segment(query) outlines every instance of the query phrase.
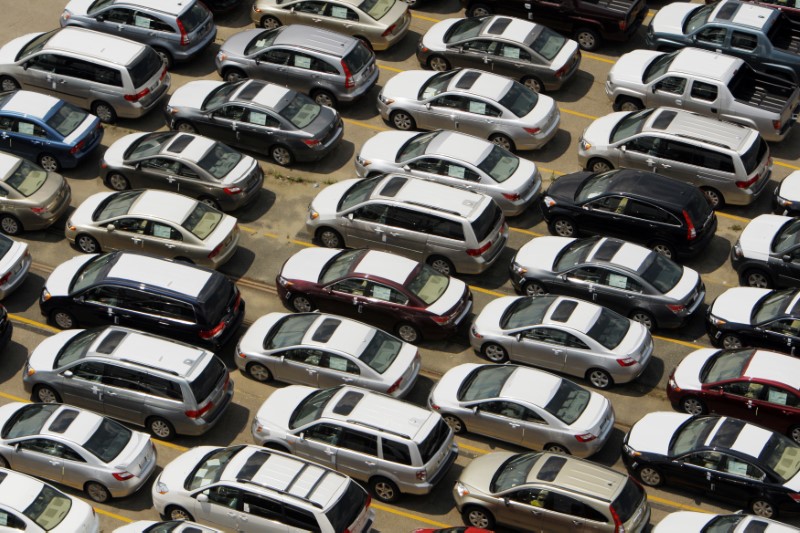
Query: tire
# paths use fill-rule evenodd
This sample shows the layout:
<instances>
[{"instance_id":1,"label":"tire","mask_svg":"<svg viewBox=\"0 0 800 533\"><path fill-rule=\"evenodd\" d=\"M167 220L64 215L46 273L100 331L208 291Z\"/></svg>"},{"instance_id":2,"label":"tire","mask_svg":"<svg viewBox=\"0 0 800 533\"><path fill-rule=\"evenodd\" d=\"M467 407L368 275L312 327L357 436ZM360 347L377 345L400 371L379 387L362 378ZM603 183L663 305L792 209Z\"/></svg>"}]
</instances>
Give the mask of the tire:
<instances>
[{"instance_id":1,"label":"tire","mask_svg":"<svg viewBox=\"0 0 800 533\"><path fill-rule=\"evenodd\" d=\"M627 97L619 97L616 102L614 107L616 111L622 111L631 112L641 110L645 107L641 100L637 98Z\"/></svg>"},{"instance_id":2,"label":"tire","mask_svg":"<svg viewBox=\"0 0 800 533\"><path fill-rule=\"evenodd\" d=\"M495 520L491 512L481 507L475 506L467 506L462 512L462 518L464 523L476 528L493 530L495 525Z\"/></svg>"},{"instance_id":3,"label":"tire","mask_svg":"<svg viewBox=\"0 0 800 533\"><path fill-rule=\"evenodd\" d=\"M223 74L224 80L228 82L234 83L248 78L247 74L243 71L239 69L227 69Z\"/></svg>"},{"instance_id":4,"label":"tire","mask_svg":"<svg viewBox=\"0 0 800 533\"><path fill-rule=\"evenodd\" d=\"M788 435L793 441L799 444L800 444L800 426L794 426L789 430Z\"/></svg>"},{"instance_id":5,"label":"tire","mask_svg":"<svg viewBox=\"0 0 800 533\"><path fill-rule=\"evenodd\" d=\"M175 431L173 426L166 420L160 417L150 417L146 423L148 431L154 436L162 440L168 441L173 439L175 436Z\"/></svg>"},{"instance_id":6,"label":"tire","mask_svg":"<svg viewBox=\"0 0 800 533\"><path fill-rule=\"evenodd\" d=\"M46 385L39 385L34 388L32 395L32 399L34 402L47 403L61 403L62 401L59 394L52 388Z\"/></svg>"},{"instance_id":7,"label":"tire","mask_svg":"<svg viewBox=\"0 0 800 533\"><path fill-rule=\"evenodd\" d=\"M464 433L466 429L464 424L462 420L457 417L453 415L444 415L443 417L444 421L448 424L455 434L460 434Z\"/></svg>"},{"instance_id":8,"label":"tire","mask_svg":"<svg viewBox=\"0 0 800 533\"><path fill-rule=\"evenodd\" d=\"M61 309L57 309L52 311L50 317L53 323L61 329L67 330L68 329L73 329L77 327L77 322L72 314L67 311Z\"/></svg>"},{"instance_id":9,"label":"tire","mask_svg":"<svg viewBox=\"0 0 800 533\"><path fill-rule=\"evenodd\" d=\"M713 188L709 187L703 187L700 189L709 205L713 210L720 210L725 206L725 202L724 198L720 192Z\"/></svg>"},{"instance_id":10,"label":"tire","mask_svg":"<svg viewBox=\"0 0 800 533\"><path fill-rule=\"evenodd\" d=\"M549 443L544 446L544 451L556 453L560 453L566 455L571 455L568 449L564 446L560 444L553 443Z\"/></svg>"},{"instance_id":11,"label":"tire","mask_svg":"<svg viewBox=\"0 0 800 533\"><path fill-rule=\"evenodd\" d=\"M634 309L630 314L629 318L645 326L648 331L654 330L657 326L656 322L652 315L646 311L639 309Z\"/></svg>"},{"instance_id":12,"label":"tire","mask_svg":"<svg viewBox=\"0 0 800 533\"><path fill-rule=\"evenodd\" d=\"M169 520L194 521L194 517L187 511L183 507L171 505L166 508L165 513L165 518Z\"/></svg>"},{"instance_id":13,"label":"tire","mask_svg":"<svg viewBox=\"0 0 800 533\"><path fill-rule=\"evenodd\" d=\"M679 402L681 410L691 415L695 416L699 415L706 414L708 411L703 401L699 398L695 396L687 396L683 398Z\"/></svg>"},{"instance_id":14,"label":"tire","mask_svg":"<svg viewBox=\"0 0 800 533\"><path fill-rule=\"evenodd\" d=\"M444 257L440 256L433 256L428 258L427 263L435 270L445 275L449 276L453 276L456 272L454 266L451 261Z\"/></svg>"},{"instance_id":15,"label":"tire","mask_svg":"<svg viewBox=\"0 0 800 533\"><path fill-rule=\"evenodd\" d=\"M182 133L186 133L197 134L197 128L191 123L187 121L178 121L175 126L175 130Z\"/></svg>"},{"instance_id":16,"label":"tire","mask_svg":"<svg viewBox=\"0 0 800 533\"><path fill-rule=\"evenodd\" d=\"M344 242L340 233L331 228L324 227L319 229L316 236L321 245L327 248L344 248Z\"/></svg>"},{"instance_id":17,"label":"tire","mask_svg":"<svg viewBox=\"0 0 800 533\"><path fill-rule=\"evenodd\" d=\"M521 79L521 83L530 89L537 93L544 93L545 90L542 81L537 78L533 76L528 76Z\"/></svg>"},{"instance_id":18,"label":"tire","mask_svg":"<svg viewBox=\"0 0 800 533\"><path fill-rule=\"evenodd\" d=\"M444 57L439 55L433 55L428 58L427 63L428 68L435 71L442 72L450 70L452 67L448 60Z\"/></svg>"},{"instance_id":19,"label":"tire","mask_svg":"<svg viewBox=\"0 0 800 533\"><path fill-rule=\"evenodd\" d=\"M408 113L404 111L394 111L390 117L390 121L393 127L399 130L404 131L408 131L416 129L416 125L415 121L412 116Z\"/></svg>"},{"instance_id":20,"label":"tire","mask_svg":"<svg viewBox=\"0 0 800 533\"><path fill-rule=\"evenodd\" d=\"M298 294L291 298L291 305L294 310L298 312L311 312L315 310L316 306L309 297L303 294Z\"/></svg>"},{"instance_id":21,"label":"tire","mask_svg":"<svg viewBox=\"0 0 800 533\"><path fill-rule=\"evenodd\" d=\"M376 477L369 480L369 485L370 491L376 499L384 503L391 503L397 501L400 496L400 491L396 484L387 478L380 477Z\"/></svg>"},{"instance_id":22,"label":"tire","mask_svg":"<svg viewBox=\"0 0 800 533\"><path fill-rule=\"evenodd\" d=\"M13 78L8 76L2 76L0 79L0 92L8 92L12 91L19 90L21 87L17 81Z\"/></svg>"},{"instance_id":23,"label":"tire","mask_svg":"<svg viewBox=\"0 0 800 533\"><path fill-rule=\"evenodd\" d=\"M98 503L107 503L111 498L111 494L105 486L97 482L91 481L85 484L84 491L91 500Z\"/></svg>"},{"instance_id":24,"label":"tire","mask_svg":"<svg viewBox=\"0 0 800 533\"><path fill-rule=\"evenodd\" d=\"M778 510L770 500L761 498L757 498L750 503L749 508L753 514L765 518L776 518L778 515Z\"/></svg>"},{"instance_id":25,"label":"tire","mask_svg":"<svg viewBox=\"0 0 800 533\"><path fill-rule=\"evenodd\" d=\"M313 92L312 92L311 96L318 105L325 106L332 108L337 108L337 101L335 97L329 92L325 90L318 90Z\"/></svg>"},{"instance_id":26,"label":"tire","mask_svg":"<svg viewBox=\"0 0 800 533\"><path fill-rule=\"evenodd\" d=\"M274 378L268 368L263 365L259 363L251 363L246 366L246 372L248 376L256 381L263 383L271 381Z\"/></svg>"},{"instance_id":27,"label":"tire","mask_svg":"<svg viewBox=\"0 0 800 533\"><path fill-rule=\"evenodd\" d=\"M170 53L166 50L162 48L158 47L154 47L155 52L160 56L166 67L169 71L174 65L174 61Z\"/></svg>"},{"instance_id":28,"label":"tire","mask_svg":"<svg viewBox=\"0 0 800 533\"><path fill-rule=\"evenodd\" d=\"M598 32L592 28L584 27L575 31L575 39L578 43L581 49L587 51L594 51L600 46L601 38Z\"/></svg>"},{"instance_id":29,"label":"tire","mask_svg":"<svg viewBox=\"0 0 800 533\"><path fill-rule=\"evenodd\" d=\"M115 110L108 102L101 101L97 102L92 105L92 112L104 123L111 124L117 121L117 115Z\"/></svg>"},{"instance_id":30,"label":"tire","mask_svg":"<svg viewBox=\"0 0 800 533\"><path fill-rule=\"evenodd\" d=\"M130 183L128 180L123 174L114 172L107 176L106 181L107 186L113 190L118 191L122 191L130 189Z\"/></svg>"},{"instance_id":31,"label":"tire","mask_svg":"<svg viewBox=\"0 0 800 533\"><path fill-rule=\"evenodd\" d=\"M269 29L274 29L279 27L283 24L276 18L271 16L265 16L260 19L259 23L262 28Z\"/></svg>"},{"instance_id":32,"label":"tire","mask_svg":"<svg viewBox=\"0 0 800 533\"><path fill-rule=\"evenodd\" d=\"M469 10L468 16L473 17L481 17L491 15L492 11L489 6L485 4L478 3L472 5Z\"/></svg>"},{"instance_id":33,"label":"tire","mask_svg":"<svg viewBox=\"0 0 800 533\"><path fill-rule=\"evenodd\" d=\"M509 359L507 350L498 344L490 342L483 345L481 351L485 358L494 363L506 363Z\"/></svg>"},{"instance_id":34,"label":"tire","mask_svg":"<svg viewBox=\"0 0 800 533\"><path fill-rule=\"evenodd\" d=\"M398 324L395 329L397 336L401 338L402 340L411 344L416 344L421 341L421 335L417 327L407 322L403 322Z\"/></svg>"},{"instance_id":35,"label":"tire","mask_svg":"<svg viewBox=\"0 0 800 533\"><path fill-rule=\"evenodd\" d=\"M720 342L721 347L725 349L738 349L743 347L744 345L740 337L734 334L724 334L721 339Z\"/></svg>"},{"instance_id":36,"label":"tire","mask_svg":"<svg viewBox=\"0 0 800 533\"><path fill-rule=\"evenodd\" d=\"M542 296L548 294L548 292L544 286L536 281L532 280L526 282L523 287L523 293L527 296Z\"/></svg>"},{"instance_id":37,"label":"tire","mask_svg":"<svg viewBox=\"0 0 800 533\"><path fill-rule=\"evenodd\" d=\"M657 253L669 259L675 260L677 255L673 246L663 241L655 241L650 244L650 248Z\"/></svg>"},{"instance_id":38,"label":"tire","mask_svg":"<svg viewBox=\"0 0 800 533\"><path fill-rule=\"evenodd\" d=\"M606 390L613 386L614 382L613 378L606 370L598 368L594 368L587 371L586 376L586 380L594 387L601 390Z\"/></svg>"},{"instance_id":39,"label":"tire","mask_svg":"<svg viewBox=\"0 0 800 533\"><path fill-rule=\"evenodd\" d=\"M97 253L101 253L101 248L97 240L91 236L87 234L81 234L76 237L75 242L79 250L83 252L88 254Z\"/></svg>"},{"instance_id":40,"label":"tire","mask_svg":"<svg viewBox=\"0 0 800 533\"><path fill-rule=\"evenodd\" d=\"M749 269L744 274L742 278L743 284L750 287L767 288L773 288L773 284L771 276L766 271L759 269Z\"/></svg>"},{"instance_id":41,"label":"tire","mask_svg":"<svg viewBox=\"0 0 800 533\"><path fill-rule=\"evenodd\" d=\"M60 162L56 157L51 154L47 153L42 153L37 158L37 163L45 170L49 172L58 172L61 168Z\"/></svg>"},{"instance_id":42,"label":"tire","mask_svg":"<svg viewBox=\"0 0 800 533\"><path fill-rule=\"evenodd\" d=\"M8 235L18 235L22 233L23 229L22 225L17 218L12 215L8 214L2 214L0 217L0 231Z\"/></svg>"},{"instance_id":43,"label":"tire","mask_svg":"<svg viewBox=\"0 0 800 533\"><path fill-rule=\"evenodd\" d=\"M507 135L503 134L494 134L489 137L489 141L511 152L515 152L515 144Z\"/></svg>"},{"instance_id":44,"label":"tire","mask_svg":"<svg viewBox=\"0 0 800 533\"><path fill-rule=\"evenodd\" d=\"M653 467L645 466L638 471L637 475L642 483L650 487L655 487L660 486L663 482L663 477L660 471Z\"/></svg>"},{"instance_id":45,"label":"tire","mask_svg":"<svg viewBox=\"0 0 800 533\"><path fill-rule=\"evenodd\" d=\"M290 166L294 161L294 156L287 146L281 145L276 145L270 148L270 155L274 162L279 165L285 167Z\"/></svg>"},{"instance_id":46,"label":"tire","mask_svg":"<svg viewBox=\"0 0 800 533\"><path fill-rule=\"evenodd\" d=\"M563 237L578 237L578 229L574 222L571 219L563 217L556 217L548 224L548 228L551 234Z\"/></svg>"},{"instance_id":47,"label":"tire","mask_svg":"<svg viewBox=\"0 0 800 533\"><path fill-rule=\"evenodd\" d=\"M588 162L586 170L596 173L605 172L614 169L613 165L605 159L599 158L593 158Z\"/></svg>"},{"instance_id":48,"label":"tire","mask_svg":"<svg viewBox=\"0 0 800 533\"><path fill-rule=\"evenodd\" d=\"M204 197L199 198L199 201L204 204L217 210L220 211L222 210L220 205L218 201L217 200L213 198L208 196L204 196Z\"/></svg>"}]
</instances>

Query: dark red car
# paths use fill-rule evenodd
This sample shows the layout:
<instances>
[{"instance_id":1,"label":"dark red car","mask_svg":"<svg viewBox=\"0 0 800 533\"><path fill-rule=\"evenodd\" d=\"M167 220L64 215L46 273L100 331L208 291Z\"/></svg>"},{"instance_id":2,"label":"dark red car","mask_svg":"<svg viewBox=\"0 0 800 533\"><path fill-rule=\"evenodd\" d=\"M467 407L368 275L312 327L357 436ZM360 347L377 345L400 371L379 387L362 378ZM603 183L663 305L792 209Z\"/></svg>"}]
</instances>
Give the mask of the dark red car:
<instances>
[{"instance_id":1,"label":"dark red car","mask_svg":"<svg viewBox=\"0 0 800 533\"><path fill-rule=\"evenodd\" d=\"M351 317L395 333L406 342L416 343L421 339L440 339L453 335L470 312L472 305L472 295L465 283L440 273L426 264L385 252L362 249L346 250L319 248L307 248L297 253L286 261L276 279L278 294L292 309L299 312L320 311Z\"/></svg>"},{"instance_id":2,"label":"dark red car","mask_svg":"<svg viewBox=\"0 0 800 533\"><path fill-rule=\"evenodd\" d=\"M672 372L667 385L667 394L674 407L693 415L712 413L736 417L785 434L800 444L800 359L774 352L750 348L728 350L699 349L685 357Z\"/></svg>"}]
</instances>

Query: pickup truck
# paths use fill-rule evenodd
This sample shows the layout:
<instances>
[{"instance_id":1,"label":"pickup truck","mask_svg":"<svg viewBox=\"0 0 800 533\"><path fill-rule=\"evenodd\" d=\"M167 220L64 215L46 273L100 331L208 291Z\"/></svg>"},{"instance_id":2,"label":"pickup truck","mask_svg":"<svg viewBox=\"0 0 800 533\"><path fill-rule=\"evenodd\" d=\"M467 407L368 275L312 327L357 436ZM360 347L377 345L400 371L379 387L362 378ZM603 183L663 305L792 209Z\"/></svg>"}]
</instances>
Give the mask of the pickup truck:
<instances>
[{"instance_id":1,"label":"pickup truck","mask_svg":"<svg viewBox=\"0 0 800 533\"><path fill-rule=\"evenodd\" d=\"M790 19L800 22L800 0L745 0L753 3L770 7L777 9L784 13ZM719 0L705 0L705 4L710 4Z\"/></svg>"},{"instance_id":2,"label":"pickup truck","mask_svg":"<svg viewBox=\"0 0 800 533\"><path fill-rule=\"evenodd\" d=\"M688 45L740 57L749 63L754 69L788 79L796 83L800 78L800 23L795 22L778 10L738 0L723 0L717 3L708 5L684 2L674 2L664 6L653 18L645 35L648 47L664 51L671 51Z\"/></svg>"},{"instance_id":3,"label":"pickup truck","mask_svg":"<svg viewBox=\"0 0 800 533\"><path fill-rule=\"evenodd\" d=\"M707 116L741 124L757 129L767 141L781 141L786 137L794 123L800 98L800 88L783 78L755 72L743 59L696 48L685 48L679 51L669 53L647 50L638 50L622 55L609 72L606 83L606 92L616 110L631 111L648 107L671 106L693 111Z\"/></svg>"},{"instance_id":4,"label":"pickup truck","mask_svg":"<svg viewBox=\"0 0 800 533\"><path fill-rule=\"evenodd\" d=\"M574 38L583 50L589 51L596 50L603 40L622 41L628 40L642 24L648 10L644 0L460 0L461 4L466 10L466 16L485 16L491 14L509 15L534 21Z\"/></svg>"}]
</instances>

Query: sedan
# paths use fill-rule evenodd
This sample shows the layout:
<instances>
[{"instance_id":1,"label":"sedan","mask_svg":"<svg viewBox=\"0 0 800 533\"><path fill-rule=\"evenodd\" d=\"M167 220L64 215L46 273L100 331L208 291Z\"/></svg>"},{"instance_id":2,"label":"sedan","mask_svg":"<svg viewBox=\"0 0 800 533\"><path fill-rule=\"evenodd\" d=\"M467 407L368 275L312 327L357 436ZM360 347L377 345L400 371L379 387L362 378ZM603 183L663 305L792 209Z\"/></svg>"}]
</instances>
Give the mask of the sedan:
<instances>
[{"instance_id":1,"label":"sedan","mask_svg":"<svg viewBox=\"0 0 800 533\"><path fill-rule=\"evenodd\" d=\"M93 501L103 503L112 498L128 496L142 487L156 468L156 449L147 434L129 429L117 422L87 410L67 405L13 402L0 407L0 466L36 476L84 491Z\"/></svg>"},{"instance_id":2,"label":"sedan","mask_svg":"<svg viewBox=\"0 0 800 533\"><path fill-rule=\"evenodd\" d=\"M70 243L75 244L82 252L90 254L106 251L125 250L142 251L155 256L178 259L216 269L229 260L237 250L239 238L238 220L196 200L178 194L161 191L143 190L128 191L96 193L85 200L71 215L66 227L65 234Z\"/></svg>"},{"instance_id":3,"label":"sedan","mask_svg":"<svg viewBox=\"0 0 800 533\"><path fill-rule=\"evenodd\" d=\"M28 244L10 239L4 235L0 235L0 300L4 299L22 284L26 278L29 272L32 260L31 254L28 250Z\"/></svg>"},{"instance_id":4,"label":"sedan","mask_svg":"<svg viewBox=\"0 0 800 533\"><path fill-rule=\"evenodd\" d=\"M443 72L453 67L476 68L516 79L537 93L557 90L577 72L582 57L576 41L564 37L542 25L518 18L502 16L491 16L476 18L453 18L443 20L433 25L420 39L417 48L417 58L422 66Z\"/></svg>"},{"instance_id":5,"label":"sedan","mask_svg":"<svg viewBox=\"0 0 800 533\"><path fill-rule=\"evenodd\" d=\"M730 257L732 266L739 276L741 285L763 288L784 287L800 287L800 219L781 215L764 214L756 217L749 222L732 248Z\"/></svg>"},{"instance_id":6,"label":"sedan","mask_svg":"<svg viewBox=\"0 0 800 533\"><path fill-rule=\"evenodd\" d=\"M454 334L472 309L472 293L464 282L440 273L426 264L385 252L362 249L346 250L323 248L306 248L296 253L286 261L276 279L277 294L295 311L308 312L317 309L355 318L394 332L405 342L418 343L422 338L435 339L447 338Z\"/></svg>"},{"instance_id":7,"label":"sedan","mask_svg":"<svg viewBox=\"0 0 800 533\"><path fill-rule=\"evenodd\" d=\"M497 145L473 136L451 131L439 130L423 133L388 131L377 133L363 144L355 162L357 175L361 178L370 177L378 174L402 172L420 178L474 191L490 196L501 208L507 217L521 214L540 197L542 186L542 177L535 163L517 156Z\"/></svg>"},{"instance_id":8,"label":"sedan","mask_svg":"<svg viewBox=\"0 0 800 533\"><path fill-rule=\"evenodd\" d=\"M788 435L800 445L800 359L773 352L748 348L732 350L699 349L686 356L671 373L667 386L667 395L673 406L692 415L712 413L737 417Z\"/></svg>"},{"instance_id":9,"label":"sedan","mask_svg":"<svg viewBox=\"0 0 800 533\"><path fill-rule=\"evenodd\" d=\"M510 264L511 281L516 290L530 296L539 296L549 292L573 296L608 307L645 325L648 329L678 327L699 308L705 297L705 287L698 273L690 268L679 265L655 251L617 239L597 237L582 239L548 236L536 238L521 247Z\"/></svg>"},{"instance_id":10,"label":"sedan","mask_svg":"<svg viewBox=\"0 0 800 533\"><path fill-rule=\"evenodd\" d=\"M249 80L233 83L205 80L188 82L174 92L164 110L166 121L170 128L183 132L203 134L227 144L269 155L279 165L288 166L295 162L317 161L332 151L343 139L343 123L337 111L331 108L317 104L306 95L279 85L256 80Z\"/></svg>"},{"instance_id":11,"label":"sedan","mask_svg":"<svg viewBox=\"0 0 800 533\"><path fill-rule=\"evenodd\" d=\"M776 521L739 512L731 514L710 514L706 512L677 511L669 514L651 529L651 533L671 533L678 531L685 533L797 533L797 528Z\"/></svg>"},{"instance_id":12,"label":"sedan","mask_svg":"<svg viewBox=\"0 0 800 533\"><path fill-rule=\"evenodd\" d=\"M800 345L800 290L771 290L763 288L745 287L737 287L725 290L708 308L706 318L706 330L712 344L727 349L736 349L745 346L760 347L794 355L796 350Z\"/></svg>"},{"instance_id":13,"label":"sedan","mask_svg":"<svg viewBox=\"0 0 800 533\"><path fill-rule=\"evenodd\" d=\"M425 130L445 129L454 130L487 139L510 151L539 149L556 135L560 121L560 114L553 98L538 94L521 84L505 77L470 69L458 69L445 72L407 71L394 75L384 86L378 96L377 106L382 118L396 128L402 130L420 129Z\"/></svg>"},{"instance_id":14,"label":"sedan","mask_svg":"<svg viewBox=\"0 0 800 533\"><path fill-rule=\"evenodd\" d=\"M415 347L381 330L354 320L327 314L313 313L290 314L273 312L257 319L240 340L235 353L237 367L254 379L263 382L275 379L288 383L327 388L345 384L351 384L399 397L405 396L415 384L421 365L421 356Z\"/></svg>"},{"instance_id":15,"label":"sedan","mask_svg":"<svg viewBox=\"0 0 800 533\"><path fill-rule=\"evenodd\" d=\"M505 297L495 299L486 305L471 326L469 337L473 350L496 364L511 360L587 379L595 388L606 389L617 383L626 383L639 377L648 365L653 349L653 339L645 326L603 307L577 299L557 296Z\"/></svg>"},{"instance_id":16,"label":"sedan","mask_svg":"<svg viewBox=\"0 0 800 533\"><path fill-rule=\"evenodd\" d=\"M0 152L0 226L0 231L10 235L17 235L26 230L40 230L48 228L69 209L71 198L71 189L67 181L59 174L47 171L32 162L9 153Z\"/></svg>"},{"instance_id":17,"label":"sedan","mask_svg":"<svg viewBox=\"0 0 800 533\"><path fill-rule=\"evenodd\" d=\"M448 370L435 385L428 398L428 406L440 413L456 434L467 431L528 448L558 452L584 457L592 455L602 448L610 435L615 419L614 411L608 399L598 393L586 390L570 381L540 370L513 365L482 365L467 363Z\"/></svg>"},{"instance_id":18,"label":"sedan","mask_svg":"<svg viewBox=\"0 0 800 533\"><path fill-rule=\"evenodd\" d=\"M778 214L793 216L800 216L800 170L796 170L791 173L779 183L774 192L773 204L774 212Z\"/></svg>"},{"instance_id":19,"label":"sedan","mask_svg":"<svg viewBox=\"0 0 800 533\"><path fill-rule=\"evenodd\" d=\"M665 412L654 412L646 415L633 425L623 439L622 460L629 472L648 486L654 487L667 484L728 502L736 507L746 507L754 514L767 518L777 517L780 512L800 512L797 488L800 481L800 445L785 436L738 419L708 415L695 417L688 414Z\"/></svg>"},{"instance_id":20,"label":"sedan","mask_svg":"<svg viewBox=\"0 0 800 533\"><path fill-rule=\"evenodd\" d=\"M117 528L111 533L223 533L221 530L190 521L184 520L173 520L158 522L150 520L140 520Z\"/></svg>"}]
</instances>

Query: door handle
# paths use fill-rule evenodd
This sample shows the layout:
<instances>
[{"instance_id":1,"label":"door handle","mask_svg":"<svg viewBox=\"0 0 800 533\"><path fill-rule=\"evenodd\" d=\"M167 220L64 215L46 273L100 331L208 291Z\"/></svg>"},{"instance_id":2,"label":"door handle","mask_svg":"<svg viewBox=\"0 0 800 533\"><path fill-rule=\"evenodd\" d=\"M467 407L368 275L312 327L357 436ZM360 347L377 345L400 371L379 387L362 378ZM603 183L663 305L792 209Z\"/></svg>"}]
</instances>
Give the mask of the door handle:
<instances>
[{"instance_id":1,"label":"door handle","mask_svg":"<svg viewBox=\"0 0 800 533\"><path fill-rule=\"evenodd\" d=\"M712 113L716 113L718 112L717 108L711 108L710 110Z\"/></svg>"},{"instance_id":2,"label":"door handle","mask_svg":"<svg viewBox=\"0 0 800 533\"><path fill-rule=\"evenodd\" d=\"M371 461L365 461L365 464L368 466L374 466L378 463Z\"/></svg>"},{"instance_id":3,"label":"door handle","mask_svg":"<svg viewBox=\"0 0 800 533\"><path fill-rule=\"evenodd\" d=\"M513 428L517 428L520 427L520 424L516 423L509 423L509 426Z\"/></svg>"},{"instance_id":4,"label":"door handle","mask_svg":"<svg viewBox=\"0 0 800 533\"><path fill-rule=\"evenodd\" d=\"M662 162L661 166L666 169L671 168L671 165L667 164L663 164Z\"/></svg>"},{"instance_id":5,"label":"door handle","mask_svg":"<svg viewBox=\"0 0 800 533\"><path fill-rule=\"evenodd\" d=\"M374 232L379 233L384 233L384 232L381 228L377 227L374 227L373 230Z\"/></svg>"},{"instance_id":6,"label":"door handle","mask_svg":"<svg viewBox=\"0 0 800 533\"><path fill-rule=\"evenodd\" d=\"M317 371L310 369L306 369L306 370L309 375L313 375L317 373Z\"/></svg>"},{"instance_id":7,"label":"door handle","mask_svg":"<svg viewBox=\"0 0 800 533\"><path fill-rule=\"evenodd\" d=\"M53 460L49 461L51 465L57 466L61 464L59 461L58 461Z\"/></svg>"},{"instance_id":8,"label":"door handle","mask_svg":"<svg viewBox=\"0 0 800 533\"><path fill-rule=\"evenodd\" d=\"M112 392L108 392L107 394L110 396L116 396L119 394Z\"/></svg>"},{"instance_id":9,"label":"door handle","mask_svg":"<svg viewBox=\"0 0 800 533\"><path fill-rule=\"evenodd\" d=\"M313 20L313 21L318 23L322 21L321 20L320 18L315 18L311 20Z\"/></svg>"},{"instance_id":10,"label":"door handle","mask_svg":"<svg viewBox=\"0 0 800 533\"><path fill-rule=\"evenodd\" d=\"M572 520L572 523L577 526L581 524L581 522L577 520Z\"/></svg>"},{"instance_id":11,"label":"door handle","mask_svg":"<svg viewBox=\"0 0 800 533\"><path fill-rule=\"evenodd\" d=\"M541 513L539 511L531 510L531 514L535 516L539 516Z\"/></svg>"},{"instance_id":12,"label":"door handle","mask_svg":"<svg viewBox=\"0 0 800 533\"><path fill-rule=\"evenodd\" d=\"M400 236L400 234L395 232L389 232L390 235L394 237L396 237Z\"/></svg>"},{"instance_id":13,"label":"door handle","mask_svg":"<svg viewBox=\"0 0 800 533\"><path fill-rule=\"evenodd\" d=\"M682 105L683 101L680 98L675 100L676 105Z\"/></svg>"},{"instance_id":14,"label":"door handle","mask_svg":"<svg viewBox=\"0 0 800 533\"><path fill-rule=\"evenodd\" d=\"M354 380L355 379L351 378L346 377L341 380L348 383L350 383L354 381Z\"/></svg>"},{"instance_id":15,"label":"door handle","mask_svg":"<svg viewBox=\"0 0 800 533\"><path fill-rule=\"evenodd\" d=\"M134 243L139 244L143 241L142 240L141 238L133 237L131 239Z\"/></svg>"},{"instance_id":16,"label":"door handle","mask_svg":"<svg viewBox=\"0 0 800 533\"><path fill-rule=\"evenodd\" d=\"M653 159L649 158L650 159L646 159L645 162L648 166L655 166L656 163L655 162Z\"/></svg>"},{"instance_id":17,"label":"door handle","mask_svg":"<svg viewBox=\"0 0 800 533\"><path fill-rule=\"evenodd\" d=\"M323 450L325 454L330 456L335 454L335 451L329 448L327 448Z\"/></svg>"},{"instance_id":18,"label":"door handle","mask_svg":"<svg viewBox=\"0 0 800 533\"><path fill-rule=\"evenodd\" d=\"M165 243L165 247L172 249L176 248L176 245L168 243Z\"/></svg>"}]
</instances>

